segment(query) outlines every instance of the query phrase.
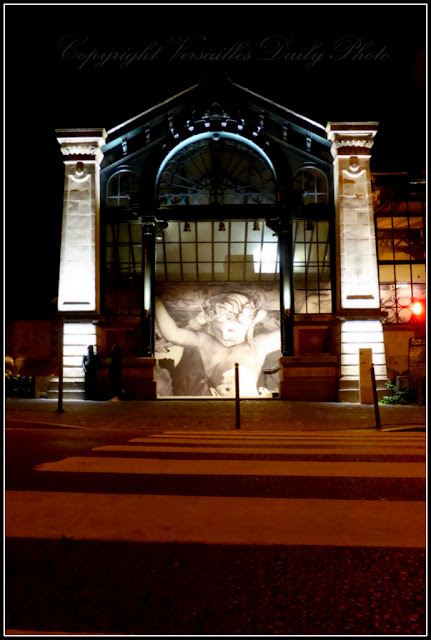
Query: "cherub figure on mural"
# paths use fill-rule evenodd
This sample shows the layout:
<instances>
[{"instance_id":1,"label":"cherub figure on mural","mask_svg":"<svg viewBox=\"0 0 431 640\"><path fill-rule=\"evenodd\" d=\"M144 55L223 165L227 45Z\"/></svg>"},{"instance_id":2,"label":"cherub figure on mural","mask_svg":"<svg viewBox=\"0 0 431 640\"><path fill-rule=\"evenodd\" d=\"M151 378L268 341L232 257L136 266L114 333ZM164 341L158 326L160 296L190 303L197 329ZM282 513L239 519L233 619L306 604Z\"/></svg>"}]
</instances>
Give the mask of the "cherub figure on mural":
<instances>
[{"instance_id":1,"label":"cherub figure on mural","mask_svg":"<svg viewBox=\"0 0 431 640\"><path fill-rule=\"evenodd\" d=\"M199 352L204 367L207 384L213 396L231 396L235 395L234 374L235 363L239 363L239 373L240 393L244 396L259 396L264 390L258 388L258 381L266 355L280 349L280 329L255 334L255 326L266 318L267 311L259 306L258 301L240 293L223 293L208 298L202 306L202 310L187 328L179 327L167 311L162 301L157 297L155 306L157 326L163 337L176 345L193 348Z\"/></svg>"}]
</instances>

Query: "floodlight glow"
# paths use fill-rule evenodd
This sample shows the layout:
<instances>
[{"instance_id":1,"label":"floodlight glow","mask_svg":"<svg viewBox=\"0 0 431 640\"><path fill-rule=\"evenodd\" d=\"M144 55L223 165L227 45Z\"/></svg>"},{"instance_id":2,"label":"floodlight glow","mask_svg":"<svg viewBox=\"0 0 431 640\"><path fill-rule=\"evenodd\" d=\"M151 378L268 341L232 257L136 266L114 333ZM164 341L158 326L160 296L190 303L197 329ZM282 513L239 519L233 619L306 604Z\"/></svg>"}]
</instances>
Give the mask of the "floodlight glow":
<instances>
[{"instance_id":1,"label":"floodlight glow","mask_svg":"<svg viewBox=\"0 0 431 640\"><path fill-rule=\"evenodd\" d=\"M347 170L343 169L343 173L350 179L354 179L355 180L362 176L362 175L366 173L366 171L364 170L362 170L357 173L353 173Z\"/></svg>"},{"instance_id":2,"label":"floodlight glow","mask_svg":"<svg viewBox=\"0 0 431 640\"><path fill-rule=\"evenodd\" d=\"M91 323L64 323L64 335L91 335L96 336L96 327Z\"/></svg>"},{"instance_id":3,"label":"floodlight glow","mask_svg":"<svg viewBox=\"0 0 431 640\"><path fill-rule=\"evenodd\" d=\"M376 376L380 379L385 379L387 375L384 340L383 326L380 320L353 320L342 322L341 329L341 345L342 349L341 364L341 377L345 376L359 378L359 359L358 355L360 349L371 348Z\"/></svg>"},{"instance_id":4,"label":"floodlight glow","mask_svg":"<svg viewBox=\"0 0 431 640\"><path fill-rule=\"evenodd\" d=\"M265 243L262 247L255 248L253 252L254 271L262 273L274 273L275 264L277 259L277 243Z\"/></svg>"},{"instance_id":5,"label":"floodlight glow","mask_svg":"<svg viewBox=\"0 0 431 640\"><path fill-rule=\"evenodd\" d=\"M421 315L423 311L423 308L421 303L417 301L412 305L411 309L414 315Z\"/></svg>"}]
</instances>

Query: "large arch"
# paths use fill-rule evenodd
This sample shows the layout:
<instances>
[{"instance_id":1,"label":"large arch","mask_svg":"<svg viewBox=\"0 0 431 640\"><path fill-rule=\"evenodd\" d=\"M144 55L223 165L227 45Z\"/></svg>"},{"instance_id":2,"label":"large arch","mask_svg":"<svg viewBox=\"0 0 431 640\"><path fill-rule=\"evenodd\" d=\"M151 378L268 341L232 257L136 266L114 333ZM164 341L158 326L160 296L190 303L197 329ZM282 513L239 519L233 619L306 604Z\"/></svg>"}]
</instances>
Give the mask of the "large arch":
<instances>
[{"instance_id":1,"label":"large arch","mask_svg":"<svg viewBox=\"0 0 431 640\"><path fill-rule=\"evenodd\" d=\"M274 205L278 198L277 176L273 165L269 157L257 144L241 135L222 131L213 131L194 135L182 141L169 152L160 165L156 178L156 203L161 208L179 205L195 205L199 204L210 205L244 205L257 204Z\"/></svg>"}]
</instances>

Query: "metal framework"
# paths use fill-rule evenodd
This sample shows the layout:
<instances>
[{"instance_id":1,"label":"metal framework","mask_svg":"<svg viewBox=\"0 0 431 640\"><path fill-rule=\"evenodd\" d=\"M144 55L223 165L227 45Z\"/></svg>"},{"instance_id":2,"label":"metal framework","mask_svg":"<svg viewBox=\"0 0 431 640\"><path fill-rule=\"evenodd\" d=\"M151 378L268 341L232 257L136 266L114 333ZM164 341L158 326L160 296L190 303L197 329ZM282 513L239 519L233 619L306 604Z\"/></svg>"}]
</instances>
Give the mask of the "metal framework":
<instances>
[{"instance_id":1,"label":"metal framework","mask_svg":"<svg viewBox=\"0 0 431 640\"><path fill-rule=\"evenodd\" d=\"M376 234L378 257L381 306L388 314L385 323L409 323L412 318L411 306L412 302L426 299L425 225L425 216L424 203L416 202L412 205L406 202L402 213L396 211L397 203L388 203L385 213L378 213L376 217Z\"/></svg>"},{"instance_id":2,"label":"metal framework","mask_svg":"<svg viewBox=\"0 0 431 640\"><path fill-rule=\"evenodd\" d=\"M205 221L188 223L178 222L170 222L168 227L157 242L157 265L156 280L163 281L278 281L279 277L277 239L261 218L254 221L229 221L223 222Z\"/></svg>"},{"instance_id":3,"label":"metal framework","mask_svg":"<svg viewBox=\"0 0 431 640\"><path fill-rule=\"evenodd\" d=\"M334 312L333 272L334 260L332 209L329 205L328 178L310 159L296 171L289 186L283 181L284 188L293 189L292 197L285 201L271 160L265 152L261 140L259 147L251 138L227 131L228 121L217 116L217 124L207 113L201 124L204 130L182 140L167 153L159 168L155 182L154 207L143 207L139 193L139 176L121 165L106 185L105 233L105 301L110 300L109 313L121 315L137 293L141 293L142 353L150 356L154 351L155 282L279 282L282 343L282 355L293 355L293 314L323 314ZM264 126L260 115L259 125L250 135L257 136ZM170 133L177 139L173 118L169 117ZM216 123L220 130L208 131ZM140 311L133 303L134 316ZM114 293L108 291L109 287L116 289Z\"/></svg>"},{"instance_id":4,"label":"metal framework","mask_svg":"<svg viewBox=\"0 0 431 640\"><path fill-rule=\"evenodd\" d=\"M272 205L276 203L277 197L275 176L262 156L250 146L216 133L209 137L197 140L180 149L165 165L159 179L157 190L158 206L163 208L181 205Z\"/></svg>"}]
</instances>

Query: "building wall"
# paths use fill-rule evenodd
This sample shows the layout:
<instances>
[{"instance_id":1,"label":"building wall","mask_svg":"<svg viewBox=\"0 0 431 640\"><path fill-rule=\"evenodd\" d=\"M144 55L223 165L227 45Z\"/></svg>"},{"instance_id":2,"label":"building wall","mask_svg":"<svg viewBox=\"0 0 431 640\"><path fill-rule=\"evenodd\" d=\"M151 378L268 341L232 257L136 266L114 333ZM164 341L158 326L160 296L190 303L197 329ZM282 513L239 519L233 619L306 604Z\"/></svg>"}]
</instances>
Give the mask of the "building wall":
<instances>
[{"instance_id":1,"label":"building wall","mask_svg":"<svg viewBox=\"0 0 431 640\"><path fill-rule=\"evenodd\" d=\"M330 143L319 133L304 130L304 123L288 125L278 116L264 116L262 111L251 110L256 121L247 133L252 148L256 137L269 167L274 166L278 175L277 198L266 202L266 209L250 204L229 214L229 220L265 219L269 229L286 238L289 216L298 217L294 234L302 227L304 238L301 242L296 234L292 247L320 251L324 244L317 237L315 221L329 221L327 232L333 243L326 243L331 259L316 277L317 286L311 285L311 258L293 261L293 278L298 294L293 302L281 263L282 287L275 269L270 278L256 277L252 267L254 258L243 250L243 268L235 260L236 242L229 243L228 260L214 258L218 245L197 241L195 260L157 258L158 273L157 286L142 278L143 263L142 223L152 230L152 242L157 245L156 219L197 226L197 220L214 222L215 209L194 206L182 196L175 201L167 190L167 204L161 205L154 183L165 158L174 160L179 138L182 157L189 140L208 140L209 133L193 134L178 125L178 115L188 110L183 104L177 110L155 117L153 123L124 124L103 149L107 154L99 179L99 167L105 135L103 130L67 130L59 133L66 169L59 295L59 311L66 312L68 325L99 323L93 334L103 357L115 342L120 343L125 356L129 358L130 380L142 364L139 357L143 352L143 326L154 327L153 295L158 294L178 328L207 333L208 351L203 356L205 396L216 390L217 349L226 348L202 321L194 302L184 294L192 287L196 298L229 286L250 299L258 293L263 301L251 313L280 323L270 331L263 321L255 322L255 340L270 332L284 337L290 326L296 361L283 357L281 363L281 378L287 391L294 369L301 378L296 399L312 398L306 384L311 358L315 360L313 380L328 376L328 399L333 399L335 385L345 384L346 398L358 398L361 350L371 348L376 373L381 382L394 373L405 371L411 327L399 331L382 327L380 265L374 222L375 205L370 168L371 149L378 123L329 123L328 138L332 143L333 166L330 155ZM160 388L173 389L173 371L181 365L192 372L197 363L191 359L186 367L182 341L164 336L169 344L164 352L159 338L156 348ZM298 183L297 177L304 169L324 174L329 196L321 202L316 193L313 207L309 207L310 192ZM109 196L110 180L119 172L131 171L138 176L138 187L123 199ZM158 244L158 252L191 250L192 243ZM216 119L193 123L204 132L213 126L223 126ZM279 302L269 309L267 295L270 289ZM243 388L250 388L249 371L243 371ZM261 384L269 393L274 391L274 377L269 385ZM243 356L253 342L243 339ZM238 133L225 135L230 142L239 140ZM252 386L258 395L261 382L255 378ZM99 230L99 199L102 205L102 223ZM198 395L190 385L185 394ZM307 211L314 224L306 225ZM223 137L216 129L213 141ZM77 359L79 354L67 353L67 357ZM152 378L146 368L142 378ZM205 270L211 262L211 278ZM313 233L314 243L305 234ZM147 300L143 313L142 299ZM176 268L180 276L172 277Z\"/></svg>"}]
</instances>

